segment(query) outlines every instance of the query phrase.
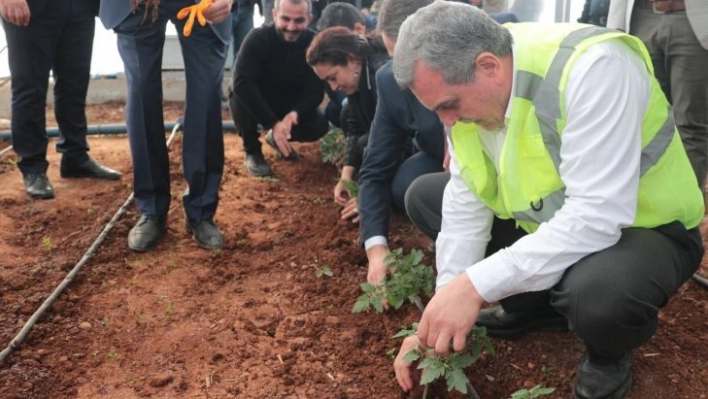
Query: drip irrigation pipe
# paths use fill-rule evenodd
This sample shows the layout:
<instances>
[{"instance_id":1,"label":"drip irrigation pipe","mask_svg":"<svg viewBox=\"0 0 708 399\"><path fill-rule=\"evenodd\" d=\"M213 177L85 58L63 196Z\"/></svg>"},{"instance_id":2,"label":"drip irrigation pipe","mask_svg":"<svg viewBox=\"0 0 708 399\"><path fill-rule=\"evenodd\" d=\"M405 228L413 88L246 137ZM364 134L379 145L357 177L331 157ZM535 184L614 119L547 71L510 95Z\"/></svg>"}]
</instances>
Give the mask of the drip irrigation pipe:
<instances>
[{"instance_id":1,"label":"drip irrigation pipe","mask_svg":"<svg viewBox=\"0 0 708 399\"><path fill-rule=\"evenodd\" d=\"M115 225L118 220L123 216L133 200L135 194L131 193L127 199L115 214L80 260L67 275L64 279L28 320L20 331L5 349L0 352L0 363L1 365L4 361L15 348L19 347L35 324L52 305L65 289L73 280L80 270L88 261ZM172 132L167 141L165 146L169 147L177 133L182 128L181 119L173 125Z\"/></svg>"},{"instance_id":2,"label":"drip irrigation pipe","mask_svg":"<svg viewBox=\"0 0 708 399\"><path fill-rule=\"evenodd\" d=\"M102 135L127 134L127 126L124 124L100 124L98 125L89 125L87 128L87 135ZM222 121L222 131L235 132L236 130L235 124L231 121ZM58 137L60 133L59 127L46 128L47 137ZM173 123L164 123L164 131L172 131L176 125L184 125L178 121ZM11 130L0 131L0 140L11 140Z\"/></svg>"},{"instance_id":3,"label":"drip irrigation pipe","mask_svg":"<svg viewBox=\"0 0 708 399\"><path fill-rule=\"evenodd\" d=\"M699 273L694 273L692 277L693 277L693 280L705 289L708 289L708 279L698 274Z\"/></svg>"}]
</instances>

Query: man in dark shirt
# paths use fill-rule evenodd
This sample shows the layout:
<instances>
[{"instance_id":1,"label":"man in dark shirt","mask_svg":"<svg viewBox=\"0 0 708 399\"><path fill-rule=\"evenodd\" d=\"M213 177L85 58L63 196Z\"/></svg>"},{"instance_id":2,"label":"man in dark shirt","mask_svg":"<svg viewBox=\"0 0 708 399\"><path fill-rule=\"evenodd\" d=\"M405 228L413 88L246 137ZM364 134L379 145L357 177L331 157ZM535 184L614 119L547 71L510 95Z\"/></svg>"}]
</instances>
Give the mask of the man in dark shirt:
<instances>
[{"instance_id":1,"label":"man in dark shirt","mask_svg":"<svg viewBox=\"0 0 708 399\"><path fill-rule=\"evenodd\" d=\"M269 130L265 141L275 149L279 156L287 160L294 160L299 157L288 141L307 142L315 141L325 135L328 129L328 122L318 107L323 98L324 85L305 61L305 53L315 34L308 26L312 19L310 0L276 0L273 12L273 24L264 25L251 31L242 44L234 71L233 84L230 100L231 113L242 137L246 154L245 165L250 175L257 177L272 175L272 171L262 153L259 138L258 124Z\"/></svg>"}]
</instances>

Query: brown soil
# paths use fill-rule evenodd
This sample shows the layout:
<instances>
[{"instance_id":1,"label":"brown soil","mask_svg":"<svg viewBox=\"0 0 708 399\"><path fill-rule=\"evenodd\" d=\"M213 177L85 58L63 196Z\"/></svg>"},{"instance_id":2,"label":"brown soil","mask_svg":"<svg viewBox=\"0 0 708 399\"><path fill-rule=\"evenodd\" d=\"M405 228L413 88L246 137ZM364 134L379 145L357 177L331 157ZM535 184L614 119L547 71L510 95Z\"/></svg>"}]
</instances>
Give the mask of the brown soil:
<instances>
[{"instance_id":1,"label":"brown soil","mask_svg":"<svg viewBox=\"0 0 708 399\"><path fill-rule=\"evenodd\" d=\"M252 179L245 174L240 138L226 133L226 165L217 220L226 237L222 251L199 250L184 231L180 197L185 185L181 175L180 139L170 148L174 194L167 235L157 249L144 255L129 251L125 237L138 216L132 206L53 306L0 368L0 398L411 398L401 393L393 376L389 350L398 346L398 341L390 338L401 326L417 320L420 314L411 304L388 314L354 314L350 313L366 275L366 257L357 243L357 227L338 219L338 208L330 199L337 173L334 167L322 164L317 145L295 145L304 157L297 163L278 162L270 149L264 149L278 179ZM51 147L49 176L58 194L53 201L33 201L25 196L12 154L0 160L0 344L5 348L29 318L80 259L131 192L132 165L125 136L91 137L92 156L125 174L120 182L59 179L57 155ZM655 337L636 352L631 399L708 398L708 291L691 280L660 314L660 327ZM513 392L539 384L557 389L551 398L572 398L573 376L584 347L573 333L538 333L516 341L493 340L497 355L485 357L466 372L482 399L508 398ZM426 248L429 242L399 215L393 217L392 247ZM123 123L123 108L119 103L89 108L89 123ZM166 104L166 121L174 121L181 113L181 104ZM437 384L429 397L462 397ZM315 269L329 264L335 275L317 279Z\"/></svg>"}]
</instances>

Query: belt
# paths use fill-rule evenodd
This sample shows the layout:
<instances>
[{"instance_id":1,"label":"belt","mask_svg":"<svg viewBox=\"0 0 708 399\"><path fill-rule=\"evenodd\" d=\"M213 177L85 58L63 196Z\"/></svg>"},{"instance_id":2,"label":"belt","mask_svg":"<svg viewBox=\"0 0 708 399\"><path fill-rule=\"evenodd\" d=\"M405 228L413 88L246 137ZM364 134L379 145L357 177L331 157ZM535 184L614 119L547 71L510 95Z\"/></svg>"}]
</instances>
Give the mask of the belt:
<instances>
[{"instance_id":1,"label":"belt","mask_svg":"<svg viewBox=\"0 0 708 399\"><path fill-rule=\"evenodd\" d=\"M685 11L685 5L684 0L639 0L640 4L643 4L643 8L650 10L657 14L671 13L674 12Z\"/></svg>"}]
</instances>

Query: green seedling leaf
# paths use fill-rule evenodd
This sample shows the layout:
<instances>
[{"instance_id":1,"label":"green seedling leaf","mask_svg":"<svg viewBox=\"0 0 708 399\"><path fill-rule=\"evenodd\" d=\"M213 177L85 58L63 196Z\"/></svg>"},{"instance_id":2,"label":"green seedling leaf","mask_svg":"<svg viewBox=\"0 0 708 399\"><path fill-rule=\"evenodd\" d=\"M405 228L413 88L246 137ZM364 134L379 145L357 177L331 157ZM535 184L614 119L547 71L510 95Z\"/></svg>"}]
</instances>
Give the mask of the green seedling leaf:
<instances>
[{"instance_id":1,"label":"green seedling leaf","mask_svg":"<svg viewBox=\"0 0 708 399\"><path fill-rule=\"evenodd\" d=\"M342 129L331 129L327 134L320 139L320 150L322 157L323 163L334 163L343 158L346 146L346 141Z\"/></svg>"},{"instance_id":2,"label":"green seedling leaf","mask_svg":"<svg viewBox=\"0 0 708 399\"><path fill-rule=\"evenodd\" d=\"M456 390L464 394L468 393L467 386L470 382L468 378L464 373L463 369L459 368L455 368L448 371L445 376L448 391Z\"/></svg>"},{"instance_id":3,"label":"green seedling leaf","mask_svg":"<svg viewBox=\"0 0 708 399\"><path fill-rule=\"evenodd\" d=\"M522 389L513 393L512 394L510 399L533 399L538 397L543 396L549 395L555 391L555 388L545 388L540 385L537 385L530 389Z\"/></svg>"}]
</instances>

